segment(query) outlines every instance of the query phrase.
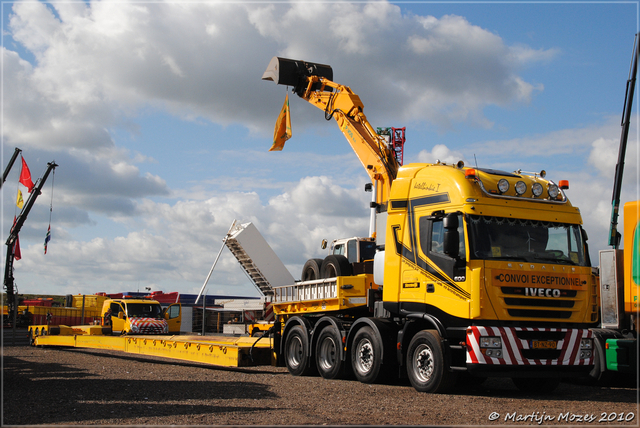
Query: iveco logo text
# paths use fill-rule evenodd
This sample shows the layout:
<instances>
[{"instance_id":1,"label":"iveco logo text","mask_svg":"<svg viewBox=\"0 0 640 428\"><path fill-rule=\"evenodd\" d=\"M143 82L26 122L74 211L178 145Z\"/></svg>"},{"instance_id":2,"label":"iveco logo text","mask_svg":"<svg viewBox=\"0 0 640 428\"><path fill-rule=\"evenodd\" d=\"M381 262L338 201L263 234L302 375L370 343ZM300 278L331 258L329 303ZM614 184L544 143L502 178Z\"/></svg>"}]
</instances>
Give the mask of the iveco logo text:
<instances>
[{"instance_id":1,"label":"iveco logo text","mask_svg":"<svg viewBox=\"0 0 640 428\"><path fill-rule=\"evenodd\" d=\"M561 296L561 291L558 289L531 288L527 287L526 286L525 291L525 296L544 297L552 297L556 298Z\"/></svg>"}]
</instances>

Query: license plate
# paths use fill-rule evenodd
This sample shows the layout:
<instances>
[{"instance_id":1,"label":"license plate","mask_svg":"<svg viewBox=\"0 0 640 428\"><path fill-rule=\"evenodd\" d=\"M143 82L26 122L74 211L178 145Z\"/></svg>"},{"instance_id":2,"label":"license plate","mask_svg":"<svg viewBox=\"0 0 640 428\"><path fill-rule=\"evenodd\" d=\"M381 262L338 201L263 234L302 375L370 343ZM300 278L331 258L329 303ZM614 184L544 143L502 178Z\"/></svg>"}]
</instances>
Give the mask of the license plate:
<instances>
[{"instance_id":1,"label":"license plate","mask_svg":"<svg viewBox=\"0 0 640 428\"><path fill-rule=\"evenodd\" d=\"M557 342L555 341L545 341L535 340L533 341L532 342L532 348L535 349L556 349L557 347Z\"/></svg>"}]
</instances>

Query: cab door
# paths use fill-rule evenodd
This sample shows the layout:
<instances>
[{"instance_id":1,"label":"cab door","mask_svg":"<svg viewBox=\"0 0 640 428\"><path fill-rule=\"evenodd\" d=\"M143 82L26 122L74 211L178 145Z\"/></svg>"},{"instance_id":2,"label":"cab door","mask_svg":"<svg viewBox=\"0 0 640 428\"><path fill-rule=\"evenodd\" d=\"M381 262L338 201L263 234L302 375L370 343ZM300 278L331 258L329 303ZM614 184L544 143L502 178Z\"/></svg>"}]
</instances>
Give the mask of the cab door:
<instances>
[{"instance_id":1,"label":"cab door","mask_svg":"<svg viewBox=\"0 0 640 428\"><path fill-rule=\"evenodd\" d=\"M111 319L112 325L112 329L113 333L120 333L125 330L126 316L126 312L124 308L117 302L112 302L110 306L112 313Z\"/></svg>"},{"instance_id":2,"label":"cab door","mask_svg":"<svg viewBox=\"0 0 640 428\"><path fill-rule=\"evenodd\" d=\"M164 316L167 321L168 325L169 333L175 334L179 334L181 330L181 303L174 303L167 307L164 312Z\"/></svg>"}]
</instances>

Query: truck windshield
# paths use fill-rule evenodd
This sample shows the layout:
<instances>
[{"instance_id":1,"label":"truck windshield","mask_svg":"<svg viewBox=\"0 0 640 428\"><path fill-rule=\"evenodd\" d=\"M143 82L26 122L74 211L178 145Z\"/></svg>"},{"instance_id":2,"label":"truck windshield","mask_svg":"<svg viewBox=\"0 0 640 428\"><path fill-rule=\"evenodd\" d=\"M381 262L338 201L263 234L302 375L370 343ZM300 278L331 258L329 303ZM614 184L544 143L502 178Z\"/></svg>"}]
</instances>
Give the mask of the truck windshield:
<instances>
[{"instance_id":1,"label":"truck windshield","mask_svg":"<svg viewBox=\"0 0 640 428\"><path fill-rule=\"evenodd\" d=\"M474 259L495 260L517 260L535 263L549 263L588 266L588 261L585 255L585 245L579 225L508 218L468 215L467 220L470 238L470 257Z\"/></svg>"},{"instance_id":2,"label":"truck windshield","mask_svg":"<svg viewBox=\"0 0 640 428\"><path fill-rule=\"evenodd\" d=\"M127 311L129 317L137 317L158 318L162 318L162 310L160 304L140 303L127 303Z\"/></svg>"}]
</instances>

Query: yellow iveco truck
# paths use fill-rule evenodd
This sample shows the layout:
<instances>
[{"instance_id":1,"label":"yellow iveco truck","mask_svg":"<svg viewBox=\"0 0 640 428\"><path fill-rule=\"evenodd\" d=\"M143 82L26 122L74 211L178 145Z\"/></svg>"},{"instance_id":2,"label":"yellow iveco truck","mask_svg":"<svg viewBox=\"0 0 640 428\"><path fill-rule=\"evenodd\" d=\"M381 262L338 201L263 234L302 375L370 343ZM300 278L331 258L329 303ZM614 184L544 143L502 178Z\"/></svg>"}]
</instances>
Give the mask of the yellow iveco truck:
<instances>
[{"instance_id":1,"label":"yellow iveco truck","mask_svg":"<svg viewBox=\"0 0 640 428\"><path fill-rule=\"evenodd\" d=\"M594 366L593 339L590 328L598 324L598 291L587 248L587 238L579 210L567 200L568 181L552 182L541 173L509 172L444 163L400 165L389 146L373 129L366 118L360 98L348 87L334 83L331 66L274 57L262 78L292 87L297 95L324 111L327 120L334 118L372 180L370 237L336 240L325 260L311 259L305 265L301 282L274 288L274 310L277 315L274 351L293 376L318 372L323 378L339 378L350 372L361 382L372 383L384 376L407 376L417 391L444 392L457 381L476 382L490 376L510 376L518 387L530 391L551 391L562 377L586 375Z\"/></svg>"}]
</instances>

